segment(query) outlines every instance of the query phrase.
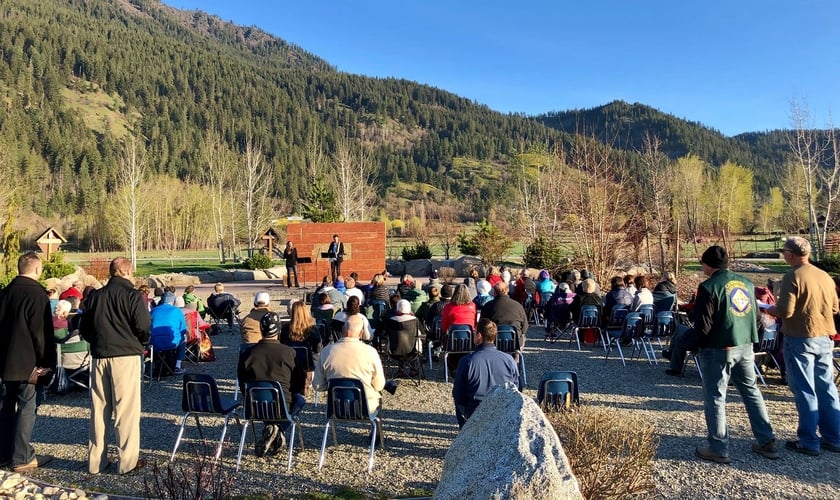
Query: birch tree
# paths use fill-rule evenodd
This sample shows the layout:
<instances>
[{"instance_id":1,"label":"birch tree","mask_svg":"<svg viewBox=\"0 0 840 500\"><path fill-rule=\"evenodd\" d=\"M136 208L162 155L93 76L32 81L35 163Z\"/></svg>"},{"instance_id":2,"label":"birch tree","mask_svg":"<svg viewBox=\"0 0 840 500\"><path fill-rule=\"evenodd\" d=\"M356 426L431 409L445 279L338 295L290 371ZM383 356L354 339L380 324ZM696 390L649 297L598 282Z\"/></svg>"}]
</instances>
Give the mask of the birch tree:
<instances>
[{"instance_id":1,"label":"birch tree","mask_svg":"<svg viewBox=\"0 0 840 500\"><path fill-rule=\"evenodd\" d=\"M362 146L353 147L348 140L339 140L332 158L332 174L328 177L331 186L336 196L337 209L343 221L362 221L366 219L376 198L376 186L374 180L374 169L370 155Z\"/></svg>"},{"instance_id":2,"label":"birch tree","mask_svg":"<svg viewBox=\"0 0 840 500\"><path fill-rule=\"evenodd\" d=\"M137 251L141 237L141 217L145 211L148 204L148 198L143 195L142 184L147 174L146 154L142 144L133 133L129 133L122 143L119 158L120 167L117 173L117 190L115 200L115 204L120 216L117 220L123 223L116 225L129 252L133 270L136 270L137 262Z\"/></svg>"},{"instance_id":3,"label":"birch tree","mask_svg":"<svg viewBox=\"0 0 840 500\"><path fill-rule=\"evenodd\" d=\"M672 227L672 210L673 194L670 188L669 161L667 157L661 150L661 141L659 137L646 132L645 135L643 149L639 153L642 160L642 168L641 197L644 210L646 226L653 229L659 249L659 269L664 271L666 267L666 239Z\"/></svg>"},{"instance_id":4,"label":"birch tree","mask_svg":"<svg viewBox=\"0 0 840 500\"><path fill-rule=\"evenodd\" d=\"M242 196L241 200L245 221L249 248L252 248L258 236L257 232L263 227L267 227L270 218L269 203L269 189L273 184L274 176L271 167L265 162L260 145L255 145L252 138L247 137L241 159L242 165L239 182Z\"/></svg>"},{"instance_id":5,"label":"birch tree","mask_svg":"<svg viewBox=\"0 0 840 500\"><path fill-rule=\"evenodd\" d=\"M219 254L220 263L226 263L225 240L228 228L228 221L226 215L226 211L228 207L228 200L234 196L234 180L231 175L232 157L231 151L223 142L218 134L212 132L207 134L203 151L203 158L204 168L202 178L210 197L211 205L211 217L216 244Z\"/></svg>"}]
</instances>

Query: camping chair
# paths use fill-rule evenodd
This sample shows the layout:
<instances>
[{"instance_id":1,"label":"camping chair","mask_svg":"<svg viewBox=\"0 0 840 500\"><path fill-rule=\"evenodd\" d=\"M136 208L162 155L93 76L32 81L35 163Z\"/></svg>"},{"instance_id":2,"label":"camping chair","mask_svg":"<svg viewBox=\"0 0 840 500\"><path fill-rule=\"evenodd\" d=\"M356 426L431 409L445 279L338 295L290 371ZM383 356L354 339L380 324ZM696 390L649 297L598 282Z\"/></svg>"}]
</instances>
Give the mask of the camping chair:
<instances>
[{"instance_id":1,"label":"camping chair","mask_svg":"<svg viewBox=\"0 0 840 500\"><path fill-rule=\"evenodd\" d=\"M231 334L236 333L233 327L234 323L241 328L242 324L242 321L239 317L237 307L233 302L226 302L222 308L214 308L209 300L205 307L205 308L216 328L220 328L220 325L226 323Z\"/></svg>"},{"instance_id":2,"label":"camping chair","mask_svg":"<svg viewBox=\"0 0 840 500\"><path fill-rule=\"evenodd\" d=\"M286 422L290 423L291 427L288 443L288 449L287 472L291 468L296 430L300 422L299 418L290 414L288 406L282 386L276 381L258 381L246 383L244 391L245 397L245 419L242 430L237 458L236 471L239 470L241 459L249 425L259 421L266 423L278 424ZM301 450L305 449L302 431L298 434ZM256 444L256 432L254 438Z\"/></svg>"},{"instance_id":3,"label":"camping chair","mask_svg":"<svg viewBox=\"0 0 840 500\"><path fill-rule=\"evenodd\" d=\"M777 369L781 370L780 364L773 354L776 350L779 338L778 335L778 326L775 322L770 326L765 326L763 335L758 343L754 345L754 350L756 354L768 358ZM755 372L765 387L767 384L757 358L755 364Z\"/></svg>"},{"instance_id":4,"label":"camping chair","mask_svg":"<svg viewBox=\"0 0 840 500\"><path fill-rule=\"evenodd\" d=\"M447 332L444 344L443 357L443 368L446 382L448 383L448 377L449 371L447 363L448 356L453 353L460 354L467 354L473 351L474 347L474 334L473 329L468 325L460 324L450 326Z\"/></svg>"},{"instance_id":5,"label":"camping chair","mask_svg":"<svg viewBox=\"0 0 840 500\"><path fill-rule=\"evenodd\" d=\"M201 359L201 334L198 328L198 319L199 315L197 311L185 311L185 318L187 326L186 333L186 341L185 360L197 365Z\"/></svg>"},{"instance_id":6,"label":"camping chair","mask_svg":"<svg viewBox=\"0 0 840 500\"><path fill-rule=\"evenodd\" d=\"M148 377L150 383L155 377L159 383L162 376L167 376L172 375L174 371L175 361L177 349L163 350L156 349L153 344L149 343L145 348L144 353L144 377Z\"/></svg>"},{"instance_id":7,"label":"camping chair","mask_svg":"<svg viewBox=\"0 0 840 500\"><path fill-rule=\"evenodd\" d=\"M370 449L367 472L371 472L373 467L375 446L378 438L380 447L384 447L384 441L381 431L382 424L379 410L370 415L364 386L360 380L351 378L334 378L328 380L327 403L327 420L324 431L318 467L320 473L324 463L327 440L331 427L334 445L338 445L335 429L338 421L355 422L368 422L373 426L370 438Z\"/></svg>"},{"instance_id":8,"label":"camping chair","mask_svg":"<svg viewBox=\"0 0 840 500\"><path fill-rule=\"evenodd\" d=\"M63 387L56 387L56 393L65 394L74 386L89 389L90 385L89 375L91 359L88 342L82 339L77 330L71 335L66 329L56 331L56 342L57 362L56 373L63 369L66 379L67 385Z\"/></svg>"},{"instance_id":9,"label":"camping chair","mask_svg":"<svg viewBox=\"0 0 840 500\"><path fill-rule=\"evenodd\" d=\"M626 366L626 362L621 347L622 343L627 341L636 342L644 333L644 321L642 315L638 312L629 312L626 316L621 330L608 330L608 342L605 347L605 360L607 360L613 345L617 348L623 365Z\"/></svg>"},{"instance_id":10,"label":"camping chair","mask_svg":"<svg viewBox=\"0 0 840 500\"><path fill-rule=\"evenodd\" d=\"M529 293L526 293L526 297L522 307L526 310L526 315L531 323L535 324L535 326L540 326L539 316L539 312L537 308L533 294Z\"/></svg>"},{"instance_id":11,"label":"camping chair","mask_svg":"<svg viewBox=\"0 0 840 500\"><path fill-rule=\"evenodd\" d=\"M416 317L402 323L390 317L385 322L385 352L387 359L395 363L395 367L391 377L386 378L395 378L402 373L406 376L419 388L421 379L425 377L422 360L422 347L424 339L421 333L419 321Z\"/></svg>"},{"instance_id":12,"label":"camping chair","mask_svg":"<svg viewBox=\"0 0 840 500\"><path fill-rule=\"evenodd\" d=\"M579 404L579 394L578 381L576 372L568 371L548 371L543 374L538 387L537 400L537 404L545 411L568 409L574 404Z\"/></svg>"},{"instance_id":13,"label":"camping chair","mask_svg":"<svg viewBox=\"0 0 840 500\"><path fill-rule=\"evenodd\" d=\"M370 325L373 330L377 330L379 327L382 319L388 309L388 305L385 301L377 300L371 300L367 307L368 318Z\"/></svg>"},{"instance_id":14,"label":"camping chair","mask_svg":"<svg viewBox=\"0 0 840 500\"><path fill-rule=\"evenodd\" d=\"M497 329L496 347L499 351L514 355L518 354L518 359L520 367L520 391L527 383L527 379L525 365L524 354L521 349L521 343L518 330L514 325L504 324L498 324Z\"/></svg>"},{"instance_id":15,"label":"camping chair","mask_svg":"<svg viewBox=\"0 0 840 500\"><path fill-rule=\"evenodd\" d=\"M442 320L440 316L436 316L434 320L431 329L430 333L432 333L431 337L435 339L442 340L441 335L441 324ZM427 352L429 364L429 370L433 369L433 360L434 340L428 340L427 345Z\"/></svg>"},{"instance_id":16,"label":"camping chair","mask_svg":"<svg viewBox=\"0 0 840 500\"><path fill-rule=\"evenodd\" d=\"M573 339L576 342L578 351L581 351L579 336L579 333L581 329L596 330L598 334L598 338L602 336L602 330L600 327L600 314L599 309L596 305L588 304L582 306L580 310L580 316L577 323L572 332L572 335L569 340L570 345Z\"/></svg>"},{"instance_id":17,"label":"camping chair","mask_svg":"<svg viewBox=\"0 0 840 500\"><path fill-rule=\"evenodd\" d=\"M241 423L237 411L241 405L239 401L220 397L215 379L209 375L199 374L185 374L183 378L182 401L182 410L185 411L170 459L170 463L174 461L177 450L181 442L189 415L193 415L202 440L204 436L199 419L200 415L224 416L224 422L220 439L214 457L214 462L220 458L230 418L232 416L241 427Z\"/></svg>"}]
</instances>

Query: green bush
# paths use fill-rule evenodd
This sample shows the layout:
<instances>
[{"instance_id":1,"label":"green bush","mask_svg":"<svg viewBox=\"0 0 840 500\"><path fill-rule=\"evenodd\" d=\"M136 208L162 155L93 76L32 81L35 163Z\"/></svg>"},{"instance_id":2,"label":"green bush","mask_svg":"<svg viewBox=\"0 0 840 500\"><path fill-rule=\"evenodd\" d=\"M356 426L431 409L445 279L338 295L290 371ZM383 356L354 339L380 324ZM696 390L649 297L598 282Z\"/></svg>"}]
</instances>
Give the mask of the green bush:
<instances>
[{"instance_id":1,"label":"green bush","mask_svg":"<svg viewBox=\"0 0 840 500\"><path fill-rule=\"evenodd\" d=\"M43 268L42 279L57 278L62 278L75 272L75 266L69 263L64 262L64 256L62 252L56 252L51 256L49 260L43 263Z\"/></svg>"},{"instance_id":2,"label":"green bush","mask_svg":"<svg viewBox=\"0 0 840 500\"><path fill-rule=\"evenodd\" d=\"M496 265L501 260L503 256L513 245L513 241L502 233L500 229L487 220L483 220L476 224L476 231L470 234L462 233L458 235L458 244L460 252L465 255L480 256L483 264L490 265Z\"/></svg>"},{"instance_id":3,"label":"green bush","mask_svg":"<svg viewBox=\"0 0 840 500\"><path fill-rule=\"evenodd\" d=\"M531 244L526 247L523 258L526 267L541 269L554 269L560 267L564 262L563 252L558 241L554 239L545 238L541 236L534 240Z\"/></svg>"},{"instance_id":4,"label":"green bush","mask_svg":"<svg viewBox=\"0 0 840 500\"><path fill-rule=\"evenodd\" d=\"M255 253L253 256L245 260L244 264L248 269L255 270L263 270L272 267L272 260L270 256L266 254L259 253Z\"/></svg>"},{"instance_id":5,"label":"green bush","mask_svg":"<svg viewBox=\"0 0 840 500\"><path fill-rule=\"evenodd\" d=\"M547 415L563 445L573 472L579 483L584 498L597 498L606 499L630 497L653 489L653 461L659 442L652 424L640 416L617 408L578 406L570 411L563 411Z\"/></svg>"},{"instance_id":6,"label":"green bush","mask_svg":"<svg viewBox=\"0 0 840 500\"><path fill-rule=\"evenodd\" d=\"M825 254L821 260L813 262L814 265L819 268L824 270L828 273L833 275L840 274L840 254Z\"/></svg>"},{"instance_id":7,"label":"green bush","mask_svg":"<svg viewBox=\"0 0 840 500\"><path fill-rule=\"evenodd\" d=\"M405 261L420 259L432 259L432 251L426 242L422 241L415 244L417 245L403 247L402 252L402 259Z\"/></svg>"}]
</instances>

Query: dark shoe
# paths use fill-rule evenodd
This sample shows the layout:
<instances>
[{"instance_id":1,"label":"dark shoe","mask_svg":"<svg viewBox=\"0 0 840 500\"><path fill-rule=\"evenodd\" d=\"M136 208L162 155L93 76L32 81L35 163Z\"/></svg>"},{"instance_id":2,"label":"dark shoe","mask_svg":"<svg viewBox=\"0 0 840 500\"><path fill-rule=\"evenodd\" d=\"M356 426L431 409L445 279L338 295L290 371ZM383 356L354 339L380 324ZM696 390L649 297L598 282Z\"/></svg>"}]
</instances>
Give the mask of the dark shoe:
<instances>
[{"instance_id":1,"label":"dark shoe","mask_svg":"<svg viewBox=\"0 0 840 500\"><path fill-rule=\"evenodd\" d=\"M697 446L695 452L696 456L702 459L719 463L724 464L728 464L732 461L729 456L716 454L710 448Z\"/></svg>"},{"instance_id":2,"label":"dark shoe","mask_svg":"<svg viewBox=\"0 0 840 500\"><path fill-rule=\"evenodd\" d=\"M668 360L672 359L671 358L671 351L667 349L663 349L661 355L662 353L662 357Z\"/></svg>"},{"instance_id":3,"label":"dark shoe","mask_svg":"<svg viewBox=\"0 0 840 500\"><path fill-rule=\"evenodd\" d=\"M801 443L797 440L790 440L785 442L785 448L796 452L802 454L810 456L819 456L821 451L807 448L801 445Z\"/></svg>"},{"instance_id":4,"label":"dark shoe","mask_svg":"<svg viewBox=\"0 0 840 500\"><path fill-rule=\"evenodd\" d=\"M680 377L682 376L682 372L677 370L674 370L669 368L665 370L666 375L678 377Z\"/></svg>"},{"instance_id":5,"label":"dark shoe","mask_svg":"<svg viewBox=\"0 0 840 500\"><path fill-rule=\"evenodd\" d=\"M172 372L173 375L182 375L186 373L186 370L183 368L175 368Z\"/></svg>"},{"instance_id":6,"label":"dark shoe","mask_svg":"<svg viewBox=\"0 0 840 500\"><path fill-rule=\"evenodd\" d=\"M394 395L398 386L400 382L399 380L389 380L385 382L384 390L388 392L389 394Z\"/></svg>"},{"instance_id":7,"label":"dark shoe","mask_svg":"<svg viewBox=\"0 0 840 500\"><path fill-rule=\"evenodd\" d=\"M136 463L134 468L122 474L130 474L145 468L145 467L147 463L145 459L143 458L139 458Z\"/></svg>"},{"instance_id":8,"label":"dark shoe","mask_svg":"<svg viewBox=\"0 0 840 500\"><path fill-rule=\"evenodd\" d=\"M821 449L824 450L835 453L840 453L840 446L829 443L823 440L820 444Z\"/></svg>"},{"instance_id":9,"label":"dark shoe","mask_svg":"<svg viewBox=\"0 0 840 500\"><path fill-rule=\"evenodd\" d=\"M20 473L30 471L42 467L52 461L53 457L48 455L44 455L42 456L37 456L30 461L30 463L17 465L12 468L13 472Z\"/></svg>"},{"instance_id":10,"label":"dark shoe","mask_svg":"<svg viewBox=\"0 0 840 500\"><path fill-rule=\"evenodd\" d=\"M286 446L286 439L284 431L280 430L278 433L277 437L272 444L270 454L276 455L280 453Z\"/></svg>"},{"instance_id":11,"label":"dark shoe","mask_svg":"<svg viewBox=\"0 0 840 500\"><path fill-rule=\"evenodd\" d=\"M752 451L766 458L773 460L778 459L780 455L777 448L775 439L772 439L763 445L761 445L757 442L752 442Z\"/></svg>"}]
</instances>

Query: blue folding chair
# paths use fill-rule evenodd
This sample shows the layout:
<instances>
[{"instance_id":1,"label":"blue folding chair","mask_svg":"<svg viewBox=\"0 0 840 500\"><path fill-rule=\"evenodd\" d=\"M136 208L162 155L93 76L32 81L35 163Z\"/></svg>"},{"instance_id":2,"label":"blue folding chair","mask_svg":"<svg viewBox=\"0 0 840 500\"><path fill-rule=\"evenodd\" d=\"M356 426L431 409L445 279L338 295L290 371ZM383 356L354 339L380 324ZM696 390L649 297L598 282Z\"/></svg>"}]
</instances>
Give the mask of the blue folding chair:
<instances>
[{"instance_id":1,"label":"blue folding chair","mask_svg":"<svg viewBox=\"0 0 840 500\"><path fill-rule=\"evenodd\" d=\"M185 413L183 417L170 460L170 462L174 461L175 456L183 436L187 420L192 415L195 419L196 425L202 438L204 438L203 430L199 420L200 415L224 416L224 422L220 439L214 457L214 462L220 457L230 418L232 415L241 429L241 424L237 411L241 403L235 399L221 398L215 379L209 375L197 374L185 374L183 378L182 401L182 408Z\"/></svg>"},{"instance_id":2,"label":"blue folding chair","mask_svg":"<svg viewBox=\"0 0 840 500\"><path fill-rule=\"evenodd\" d=\"M290 423L291 429L288 444L287 472L291 469L295 435L297 427L300 423L299 417L290 415L288 406L282 386L276 381L257 381L246 383L244 391L245 395L245 420L242 430L237 458L236 471L239 470L245 441L249 424L260 421L267 423L278 424L286 422ZM305 449L301 430L299 437L301 450Z\"/></svg>"},{"instance_id":3,"label":"blue folding chair","mask_svg":"<svg viewBox=\"0 0 840 500\"><path fill-rule=\"evenodd\" d=\"M496 346L498 350L513 355L518 354L520 369L520 391L527 383L527 379L525 365L524 354L521 348L518 329L514 325L502 324L498 324L497 330Z\"/></svg>"},{"instance_id":4,"label":"blue folding chair","mask_svg":"<svg viewBox=\"0 0 840 500\"><path fill-rule=\"evenodd\" d=\"M328 380L327 403L327 420L324 431L318 467L319 473L323 466L328 435L331 428L334 445L338 444L335 428L338 421L356 422L369 422L372 426L368 467L368 474L372 471L374 460L375 445L378 437L380 446L384 448L384 441L381 431L381 422L378 409L372 416L369 411L364 385L360 380L352 378L334 378Z\"/></svg>"},{"instance_id":5,"label":"blue folding chair","mask_svg":"<svg viewBox=\"0 0 840 500\"><path fill-rule=\"evenodd\" d=\"M598 331L598 337L602 337L602 330L600 327L600 316L598 307L592 304L582 305L580 312L580 316L576 326L573 330L573 335L569 340L569 344L574 339L577 344L578 351L581 351L581 348L579 338L579 331L582 329L593 329Z\"/></svg>"},{"instance_id":6,"label":"blue folding chair","mask_svg":"<svg viewBox=\"0 0 840 500\"><path fill-rule=\"evenodd\" d=\"M613 345L617 348L623 365L626 366L626 362L621 348L622 342L630 341L634 343L644 335L644 320L642 316L639 312L629 312L625 318L622 329L618 331L608 330L608 342L605 349L605 360L607 360Z\"/></svg>"},{"instance_id":7,"label":"blue folding chair","mask_svg":"<svg viewBox=\"0 0 840 500\"><path fill-rule=\"evenodd\" d=\"M544 410L555 410L568 409L572 403L579 404L579 395L578 380L576 372L568 371L548 371L543 374L538 387L537 400L538 405Z\"/></svg>"},{"instance_id":8,"label":"blue folding chair","mask_svg":"<svg viewBox=\"0 0 840 500\"><path fill-rule=\"evenodd\" d=\"M474 333L471 326L464 324L456 324L449 327L446 336L446 340L443 353L443 368L446 382L448 383L448 368L447 361L449 354L467 354L473 351L474 347Z\"/></svg>"}]
</instances>

